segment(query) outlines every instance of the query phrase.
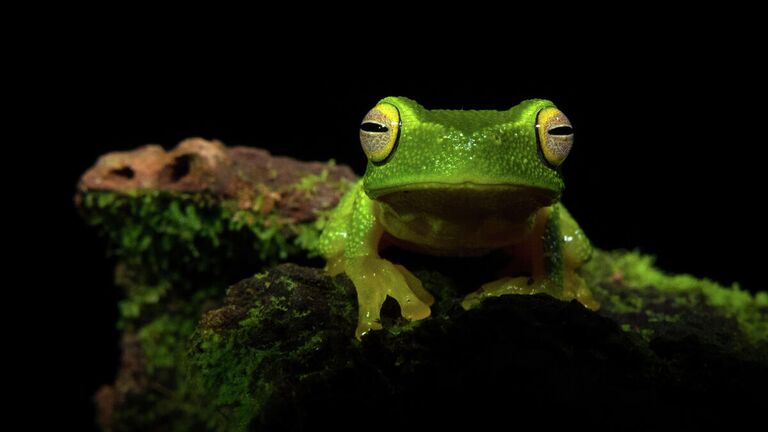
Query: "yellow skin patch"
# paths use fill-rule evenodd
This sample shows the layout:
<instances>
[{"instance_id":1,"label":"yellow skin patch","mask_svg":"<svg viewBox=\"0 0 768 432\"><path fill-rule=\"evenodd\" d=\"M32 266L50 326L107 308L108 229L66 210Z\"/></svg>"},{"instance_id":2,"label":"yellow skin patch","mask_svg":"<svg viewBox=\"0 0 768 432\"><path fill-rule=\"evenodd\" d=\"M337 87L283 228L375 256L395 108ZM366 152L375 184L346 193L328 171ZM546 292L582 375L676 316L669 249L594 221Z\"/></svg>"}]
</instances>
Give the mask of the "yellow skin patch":
<instances>
[{"instance_id":1,"label":"yellow skin patch","mask_svg":"<svg viewBox=\"0 0 768 432\"><path fill-rule=\"evenodd\" d=\"M564 182L543 148L551 137L542 134L541 126L560 127L568 120L548 100L528 100L507 111L464 111L426 110L410 99L390 97L383 100L368 113L361 126L361 143L369 159L366 173L343 198L329 219L318 243L319 252L327 259L327 271L333 275L344 272L355 284L358 300L358 324L355 335L358 339L370 331L381 329L380 310L387 296L394 298L400 306L402 316L412 321L429 317L434 299L410 271L379 256L379 244L385 234L397 243L427 254L464 256L479 255L499 249L508 254L514 270L509 275L482 285L478 291L467 296L462 303L465 308L475 307L486 298L508 294L546 293L563 300L575 299L593 310L599 307L576 270L590 258L591 246L578 225L559 202ZM567 154L569 147L556 150L561 162Z\"/></svg>"}]
</instances>

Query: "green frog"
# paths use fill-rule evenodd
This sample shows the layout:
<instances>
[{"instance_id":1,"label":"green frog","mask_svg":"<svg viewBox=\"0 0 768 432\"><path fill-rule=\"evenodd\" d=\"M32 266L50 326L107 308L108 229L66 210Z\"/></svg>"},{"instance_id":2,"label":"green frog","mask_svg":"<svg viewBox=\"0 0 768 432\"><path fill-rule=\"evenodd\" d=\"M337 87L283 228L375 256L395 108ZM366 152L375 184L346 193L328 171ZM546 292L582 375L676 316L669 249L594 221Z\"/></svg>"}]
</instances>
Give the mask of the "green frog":
<instances>
[{"instance_id":1,"label":"green frog","mask_svg":"<svg viewBox=\"0 0 768 432\"><path fill-rule=\"evenodd\" d=\"M599 307L577 270L590 258L592 250L589 240L559 200L565 184L559 168L570 152L573 141L573 129L567 117L550 101L538 99L525 101L505 111L477 110L428 110L406 97L386 97L367 113L360 126L360 142L368 160L365 174L342 199L329 218L318 243L319 253L326 258L328 272L333 275L345 272L357 289L359 318L355 336L359 339L370 331L381 329L380 310L388 295L398 302L403 318L418 321L429 317L434 298L408 269L381 257L379 253L382 244L394 245L421 253L446 256L477 256L500 250L509 256L508 275L484 284L463 299L462 306L468 309L480 304L485 298L507 294L545 293L563 300L575 299L588 308L595 310Z\"/></svg>"}]
</instances>

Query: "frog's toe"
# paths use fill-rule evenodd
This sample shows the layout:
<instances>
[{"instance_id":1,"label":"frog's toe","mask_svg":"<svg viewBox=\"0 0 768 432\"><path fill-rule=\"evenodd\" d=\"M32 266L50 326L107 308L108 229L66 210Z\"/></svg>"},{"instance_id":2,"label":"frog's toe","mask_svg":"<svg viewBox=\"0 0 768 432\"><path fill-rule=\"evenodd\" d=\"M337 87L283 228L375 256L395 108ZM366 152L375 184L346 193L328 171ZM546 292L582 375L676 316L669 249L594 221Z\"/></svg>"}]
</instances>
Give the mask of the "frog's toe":
<instances>
[{"instance_id":1,"label":"frog's toe","mask_svg":"<svg viewBox=\"0 0 768 432\"><path fill-rule=\"evenodd\" d=\"M360 321L356 329L355 333L355 337L359 340L371 331L380 330L384 327L378 322L372 322L374 321L366 322Z\"/></svg>"},{"instance_id":2,"label":"frog's toe","mask_svg":"<svg viewBox=\"0 0 768 432\"><path fill-rule=\"evenodd\" d=\"M414 295L422 302L428 306L432 306L435 300L433 296L424 288L420 280L402 265L395 264L394 266L403 276Z\"/></svg>"},{"instance_id":3,"label":"frog's toe","mask_svg":"<svg viewBox=\"0 0 768 432\"><path fill-rule=\"evenodd\" d=\"M594 311L598 310L600 307L600 303L595 299L583 278L575 272L571 271L572 272L566 272L564 280L565 293L570 298L574 298L587 308Z\"/></svg>"},{"instance_id":4,"label":"frog's toe","mask_svg":"<svg viewBox=\"0 0 768 432\"><path fill-rule=\"evenodd\" d=\"M540 291L540 284L536 283L527 277L505 277L482 285L480 289L465 296L461 304L464 309L468 310L479 305L484 300L491 297L497 297L502 295L517 294L524 294L529 295Z\"/></svg>"},{"instance_id":5,"label":"frog's toe","mask_svg":"<svg viewBox=\"0 0 768 432\"><path fill-rule=\"evenodd\" d=\"M419 300L415 298L399 301L402 316L409 320L419 320L427 318L431 315L431 307Z\"/></svg>"},{"instance_id":6,"label":"frog's toe","mask_svg":"<svg viewBox=\"0 0 768 432\"><path fill-rule=\"evenodd\" d=\"M434 302L434 298L424 289L421 283L415 276L402 266L391 264L391 277L389 281L388 294L394 298L399 303L401 310L401 315L409 320L420 320L429 317L431 313L430 305Z\"/></svg>"}]
</instances>

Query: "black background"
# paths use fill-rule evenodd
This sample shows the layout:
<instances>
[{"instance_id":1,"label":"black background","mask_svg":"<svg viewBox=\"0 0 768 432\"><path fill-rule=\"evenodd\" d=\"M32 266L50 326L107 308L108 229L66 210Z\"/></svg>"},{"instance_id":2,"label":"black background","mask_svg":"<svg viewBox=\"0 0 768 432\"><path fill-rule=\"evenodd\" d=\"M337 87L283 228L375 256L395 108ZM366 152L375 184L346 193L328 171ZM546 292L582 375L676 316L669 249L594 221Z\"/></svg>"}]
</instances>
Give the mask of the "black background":
<instances>
[{"instance_id":1,"label":"black background","mask_svg":"<svg viewBox=\"0 0 768 432\"><path fill-rule=\"evenodd\" d=\"M155 142L169 148L188 136L219 139L229 145L259 146L276 154L348 164L362 174L365 160L356 138L359 120L380 98L390 95L410 96L428 108L505 109L526 98L550 98L570 117L576 132L575 147L563 167L567 187L562 199L597 247L635 249L657 255L660 268L673 272L686 272L727 284L738 282L748 290L764 289L761 280L764 234L761 212L765 119L761 96L766 88L756 59L726 47L692 47L684 40L676 44L614 48L590 54L571 51L550 56L534 52L510 56L502 50L481 54L469 49L416 64L395 59L396 50L338 50L332 43L298 51L293 46L265 51L270 43L260 41L221 49L201 48L188 43L182 51L174 43L135 47L129 42L91 50L60 48L34 80L42 91L27 99L43 120L27 132L35 154L26 160L41 161L34 189L45 191L47 213L36 215L55 241L42 252L33 248L34 262L50 262L49 271L34 270L50 289L47 302L62 333L46 346L47 355L34 359L49 368L53 357L62 383L54 389L52 398L66 402L66 424L92 425L91 395L101 385L113 380L119 353L116 302L120 295L112 285L112 261L104 256L105 243L80 220L72 202L78 177L103 153Z\"/></svg>"}]
</instances>

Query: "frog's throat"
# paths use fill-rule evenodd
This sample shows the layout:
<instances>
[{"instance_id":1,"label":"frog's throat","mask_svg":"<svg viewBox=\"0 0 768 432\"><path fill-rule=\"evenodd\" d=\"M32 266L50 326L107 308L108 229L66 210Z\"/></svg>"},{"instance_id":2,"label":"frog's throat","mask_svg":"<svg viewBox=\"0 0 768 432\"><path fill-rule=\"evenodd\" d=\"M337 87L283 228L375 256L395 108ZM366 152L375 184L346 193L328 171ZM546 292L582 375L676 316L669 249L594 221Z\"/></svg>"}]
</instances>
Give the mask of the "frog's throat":
<instances>
[{"instance_id":1,"label":"frog's throat","mask_svg":"<svg viewBox=\"0 0 768 432\"><path fill-rule=\"evenodd\" d=\"M534 201L538 201L542 203L541 207L550 205L560 198L560 191L534 186L510 183L480 183L471 181L443 182L425 182L410 183L406 185L377 188L366 188L367 195L373 200L388 200L384 198L390 195L409 194L423 194L431 196L436 196L442 194L447 197L455 194L464 195L470 197L476 193L479 199L489 195L508 196L515 196L521 199L530 198Z\"/></svg>"},{"instance_id":2,"label":"frog's throat","mask_svg":"<svg viewBox=\"0 0 768 432\"><path fill-rule=\"evenodd\" d=\"M431 183L390 190L376 198L377 219L391 236L410 245L417 245L428 253L440 255L475 255L521 242L530 233L534 215L539 209L551 205L560 196L557 192L528 186L475 184L467 182L459 184Z\"/></svg>"},{"instance_id":3,"label":"frog's throat","mask_svg":"<svg viewBox=\"0 0 768 432\"><path fill-rule=\"evenodd\" d=\"M445 183L429 182L399 188L379 189L374 194L368 193L393 215L402 220L425 217L434 220L440 220L458 225L472 225L485 222L501 220L513 223L524 223L539 209L553 204L559 199L560 193L552 190L528 186L505 184L479 184L470 182L454 183Z\"/></svg>"}]
</instances>

